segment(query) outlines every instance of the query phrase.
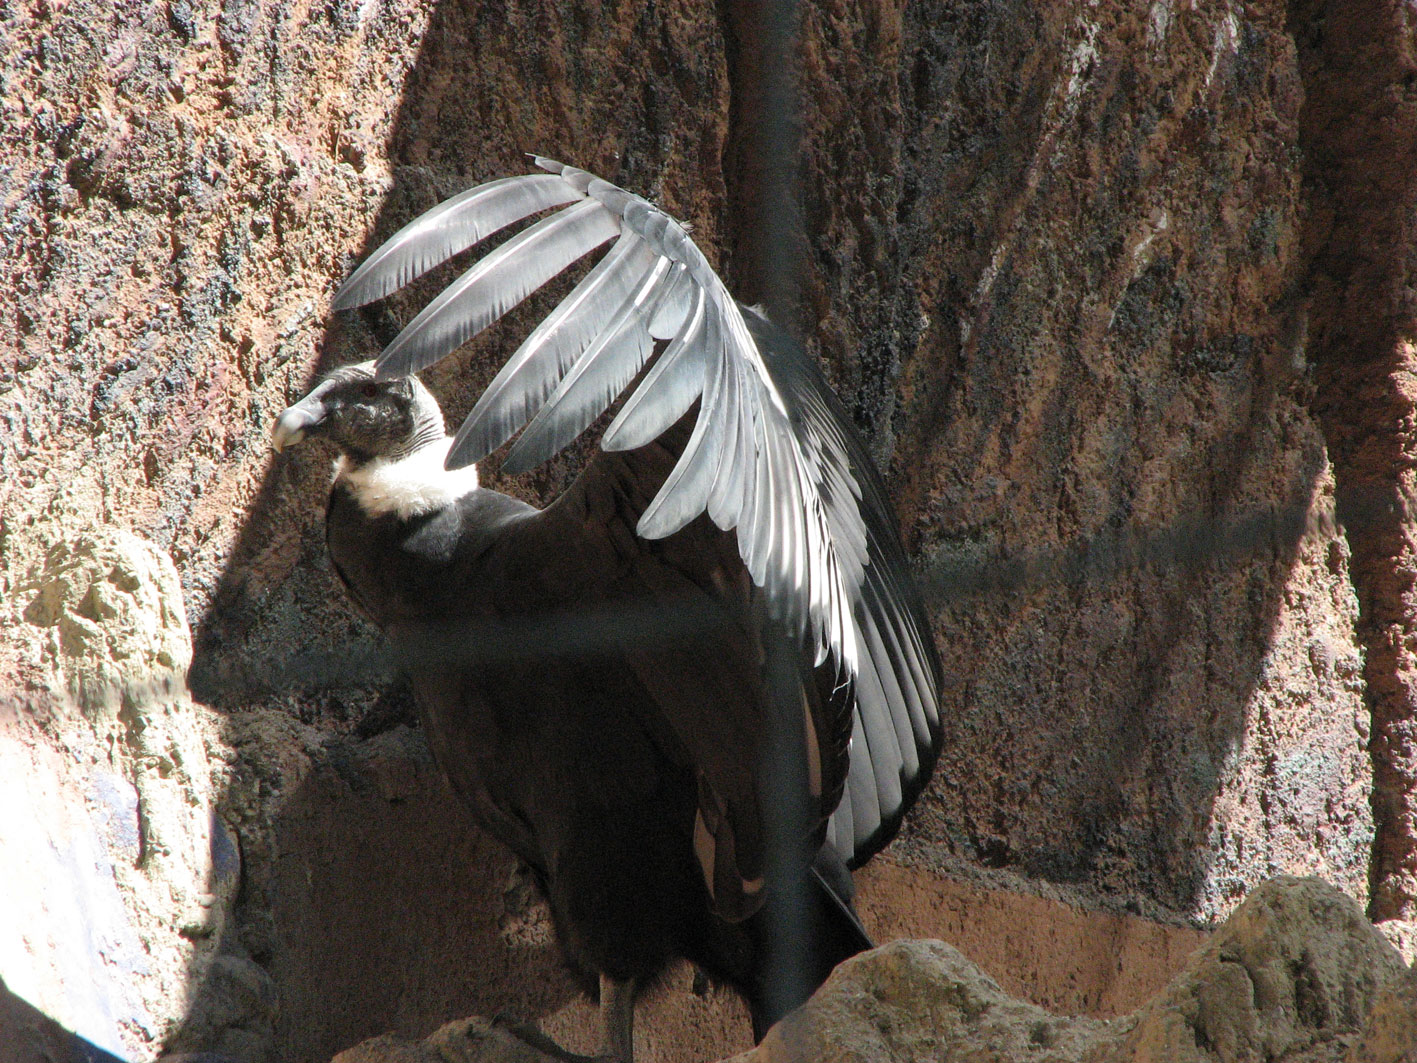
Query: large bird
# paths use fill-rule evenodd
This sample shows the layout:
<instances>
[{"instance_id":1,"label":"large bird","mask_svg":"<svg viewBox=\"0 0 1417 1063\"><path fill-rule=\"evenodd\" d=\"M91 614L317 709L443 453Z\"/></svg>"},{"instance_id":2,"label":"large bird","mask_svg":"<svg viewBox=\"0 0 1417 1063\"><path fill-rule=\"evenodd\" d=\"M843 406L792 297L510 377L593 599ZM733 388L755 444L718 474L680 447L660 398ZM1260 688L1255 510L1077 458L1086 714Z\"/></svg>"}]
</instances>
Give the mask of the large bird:
<instances>
[{"instance_id":1,"label":"large bird","mask_svg":"<svg viewBox=\"0 0 1417 1063\"><path fill-rule=\"evenodd\" d=\"M854 912L849 871L886 845L928 779L939 749L939 661L881 481L851 421L805 351L760 313L735 302L683 228L658 207L584 171L539 158L545 172L485 183L441 204L409 224L363 262L334 299L341 310L378 299L496 231L549 211L471 267L425 308L375 361L338 369L275 422L276 449L322 435L340 450L326 521L330 556L351 597L383 628L412 681L429 744L453 786L484 826L528 864L548 901L567 964L600 994L607 1054L630 1061L634 992L679 956L748 997L757 1036L808 996L838 961L871 945ZM413 374L455 349L572 263L613 240L612 246L513 354L452 439L435 400ZM479 486L474 463L521 431L502 468L527 470L570 442L625 394L597 452L567 491L544 510Z\"/></svg>"}]
</instances>

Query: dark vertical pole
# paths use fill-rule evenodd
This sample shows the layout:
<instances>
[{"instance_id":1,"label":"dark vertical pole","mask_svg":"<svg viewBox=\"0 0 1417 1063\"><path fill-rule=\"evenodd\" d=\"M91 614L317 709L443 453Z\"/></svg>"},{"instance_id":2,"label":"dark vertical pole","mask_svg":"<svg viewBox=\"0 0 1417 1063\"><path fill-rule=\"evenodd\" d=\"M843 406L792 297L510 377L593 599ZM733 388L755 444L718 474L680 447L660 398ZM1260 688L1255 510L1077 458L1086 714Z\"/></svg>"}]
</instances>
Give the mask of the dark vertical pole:
<instances>
[{"instance_id":1,"label":"dark vertical pole","mask_svg":"<svg viewBox=\"0 0 1417 1063\"><path fill-rule=\"evenodd\" d=\"M799 10L797 0L730 0L725 9L729 33L731 92L730 139L726 175L730 188L734 287L745 303L764 305L771 319L802 340L801 302L805 276L806 244L799 187L801 126L798 69Z\"/></svg>"},{"instance_id":2,"label":"dark vertical pole","mask_svg":"<svg viewBox=\"0 0 1417 1063\"><path fill-rule=\"evenodd\" d=\"M734 288L745 303L761 305L775 322L799 339L803 338L802 299L807 259L799 177L802 121L798 73L799 10L797 0L728 0L724 8L728 31L731 90L730 136L725 167L732 213L730 220ZM762 918L761 1013L754 1020L771 1022L806 1000L820 977L812 939L813 916L808 843L816 811L807 788L799 648L784 639L770 639L764 666L770 707L761 775L768 857L769 900Z\"/></svg>"},{"instance_id":3,"label":"dark vertical pole","mask_svg":"<svg viewBox=\"0 0 1417 1063\"><path fill-rule=\"evenodd\" d=\"M776 1019L805 1001L816 987L817 969L809 875L810 850L809 841L814 811L809 794L805 756L805 734L799 673L801 653L784 639L772 639L767 649L765 666L770 702L762 792L765 804L768 888L763 965L763 1002L768 1016Z\"/></svg>"}]
</instances>

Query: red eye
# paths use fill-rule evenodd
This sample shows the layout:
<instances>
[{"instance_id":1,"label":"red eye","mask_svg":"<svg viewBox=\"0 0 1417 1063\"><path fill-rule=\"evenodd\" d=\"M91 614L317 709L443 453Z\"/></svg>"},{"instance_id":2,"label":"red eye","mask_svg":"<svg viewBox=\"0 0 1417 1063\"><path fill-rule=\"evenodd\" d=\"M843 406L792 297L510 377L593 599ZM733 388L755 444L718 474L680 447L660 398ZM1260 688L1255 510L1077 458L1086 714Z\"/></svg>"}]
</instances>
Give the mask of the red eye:
<instances>
[{"instance_id":1,"label":"red eye","mask_svg":"<svg viewBox=\"0 0 1417 1063\"><path fill-rule=\"evenodd\" d=\"M377 385L371 382L363 385L361 391L363 397L370 399L377 397L379 393L379 389Z\"/></svg>"}]
</instances>

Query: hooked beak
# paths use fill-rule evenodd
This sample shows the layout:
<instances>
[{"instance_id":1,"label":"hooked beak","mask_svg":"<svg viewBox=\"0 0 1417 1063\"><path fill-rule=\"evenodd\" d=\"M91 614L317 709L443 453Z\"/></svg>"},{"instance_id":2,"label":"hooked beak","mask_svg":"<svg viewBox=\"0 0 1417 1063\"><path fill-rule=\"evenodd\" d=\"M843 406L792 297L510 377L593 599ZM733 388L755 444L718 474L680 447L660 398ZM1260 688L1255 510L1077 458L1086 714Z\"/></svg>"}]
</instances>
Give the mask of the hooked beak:
<instances>
[{"instance_id":1,"label":"hooked beak","mask_svg":"<svg viewBox=\"0 0 1417 1063\"><path fill-rule=\"evenodd\" d=\"M311 394L296 404L283 411L276 420L272 428L271 442L275 450L279 452L302 441L307 433L321 425L327 414L326 406L317 394Z\"/></svg>"}]
</instances>

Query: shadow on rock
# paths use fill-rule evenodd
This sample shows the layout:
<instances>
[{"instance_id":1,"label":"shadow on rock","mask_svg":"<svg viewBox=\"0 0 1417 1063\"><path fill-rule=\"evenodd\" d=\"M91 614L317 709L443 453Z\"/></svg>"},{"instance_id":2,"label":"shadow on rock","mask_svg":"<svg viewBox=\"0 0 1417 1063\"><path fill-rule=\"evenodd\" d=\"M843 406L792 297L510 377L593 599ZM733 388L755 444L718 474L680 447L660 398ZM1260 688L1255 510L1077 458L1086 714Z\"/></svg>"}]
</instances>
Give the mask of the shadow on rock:
<instances>
[{"instance_id":1,"label":"shadow on rock","mask_svg":"<svg viewBox=\"0 0 1417 1063\"><path fill-rule=\"evenodd\" d=\"M174 1049L202 1046L237 1060L269 1058L322 1061L361 1039L386 1031L422 1036L452 1016L475 1013L533 1016L557 1009L578 993L560 963L546 914L521 879L511 855L481 834L454 797L427 752L419 732L402 725L367 740L329 738L281 713L264 711L232 715L227 733L244 765L261 765L261 775L240 780L229 795L230 802L254 801L246 832L243 890L237 908L240 951L251 958L224 957L213 965Z\"/></svg>"},{"instance_id":2,"label":"shadow on rock","mask_svg":"<svg viewBox=\"0 0 1417 1063\"><path fill-rule=\"evenodd\" d=\"M0 1031L5 1035L0 1047L0 1063L32 1063L35 1059L56 1063L123 1063L122 1059L69 1030L12 992L0 980Z\"/></svg>"}]
</instances>

